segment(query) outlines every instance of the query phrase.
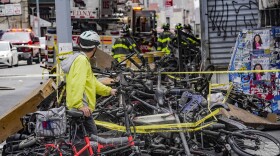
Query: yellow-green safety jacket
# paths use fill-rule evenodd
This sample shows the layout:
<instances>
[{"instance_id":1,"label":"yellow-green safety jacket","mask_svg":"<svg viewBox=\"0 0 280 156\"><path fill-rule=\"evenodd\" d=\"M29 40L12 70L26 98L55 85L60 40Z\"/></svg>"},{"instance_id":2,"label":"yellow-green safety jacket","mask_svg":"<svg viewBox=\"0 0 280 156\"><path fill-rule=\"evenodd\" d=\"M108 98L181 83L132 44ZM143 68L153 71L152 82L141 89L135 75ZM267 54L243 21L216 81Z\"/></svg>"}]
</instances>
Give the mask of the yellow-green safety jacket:
<instances>
[{"instance_id":1,"label":"yellow-green safety jacket","mask_svg":"<svg viewBox=\"0 0 280 156\"><path fill-rule=\"evenodd\" d=\"M69 109L74 108L78 109L84 106L88 106L91 110L92 111L94 111L96 102L96 94L103 96L107 96L110 95L111 89L111 88L104 85L100 82L97 80L92 71L90 63L88 57L82 52L80 53L76 53L70 56L66 59L61 62L61 67L64 72L66 75L66 98L67 106Z\"/></svg>"}]
</instances>

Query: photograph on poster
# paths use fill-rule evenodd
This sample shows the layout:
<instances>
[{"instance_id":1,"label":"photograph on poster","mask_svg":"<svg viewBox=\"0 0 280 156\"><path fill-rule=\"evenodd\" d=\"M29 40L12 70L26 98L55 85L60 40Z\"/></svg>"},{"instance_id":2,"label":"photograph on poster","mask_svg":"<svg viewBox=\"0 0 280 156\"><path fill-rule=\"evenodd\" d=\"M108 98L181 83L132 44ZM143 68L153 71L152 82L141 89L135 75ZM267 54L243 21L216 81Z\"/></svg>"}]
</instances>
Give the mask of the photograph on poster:
<instances>
[{"instance_id":1,"label":"photograph on poster","mask_svg":"<svg viewBox=\"0 0 280 156\"><path fill-rule=\"evenodd\" d=\"M269 70L270 66L270 55L262 54L255 54L251 55L251 69L254 70ZM270 80L270 76L269 73L265 72L254 72L253 74L252 72L252 76L253 84L255 81L259 81L263 80L268 81Z\"/></svg>"},{"instance_id":2,"label":"photograph on poster","mask_svg":"<svg viewBox=\"0 0 280 156\"><path fill-rule=\"evenodd\" d=\"M270 40L271 36L270 35L270 31L268 30L254 30L252 33L252 41L251 39L252 47L252 52L255 54L257 54L270 53Z\"/></svg>"}]
</instances>

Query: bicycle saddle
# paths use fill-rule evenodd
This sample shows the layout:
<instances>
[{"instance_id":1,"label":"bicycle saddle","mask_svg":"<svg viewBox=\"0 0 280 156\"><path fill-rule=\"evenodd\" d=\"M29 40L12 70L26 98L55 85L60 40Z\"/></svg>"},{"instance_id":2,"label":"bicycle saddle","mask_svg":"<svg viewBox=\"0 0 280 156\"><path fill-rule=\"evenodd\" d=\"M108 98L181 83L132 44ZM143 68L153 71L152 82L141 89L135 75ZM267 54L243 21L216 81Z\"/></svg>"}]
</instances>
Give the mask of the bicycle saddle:
<instances>
[{"instance_id":1,"label":"bicycle saddle","mask_svg":"<svg viewBox=\"0 0 280 156\"><path fill-rule=\"evenodd\" d=\"M83 112L76 109L70 109L72 110L67 110L66 113L68 115L75 118L82 117L84 116Z\"/></svg>"}]
</instances>

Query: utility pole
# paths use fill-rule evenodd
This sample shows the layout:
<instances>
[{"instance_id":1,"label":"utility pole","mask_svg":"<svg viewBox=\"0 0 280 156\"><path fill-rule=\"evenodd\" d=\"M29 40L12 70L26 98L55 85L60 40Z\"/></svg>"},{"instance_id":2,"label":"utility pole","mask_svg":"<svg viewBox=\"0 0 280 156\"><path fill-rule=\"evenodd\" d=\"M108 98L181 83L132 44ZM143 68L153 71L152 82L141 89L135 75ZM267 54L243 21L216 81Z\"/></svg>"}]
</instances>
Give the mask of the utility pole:
<instances>
[{"instance_id":1,"label":"utility pole","mask_svg":"<svg viewBox=\"0 0 280 156\"><path fill-rule=\"evenodd\" d=\"M70 5L70 0L55 0L55 4L56 20L56 25L57 43L57 49L59 54L60 54L64 52L68 52L72 51L72 31L71 24ZM57 65L57 71L56 71L59 75L61 72L59 67L60 65L59 60L57 59L58 60ZM61 81L61 77L57 77L57 84ZM59 57L60 56L55 56L55 58Z\"/></svg>"},{"instance_id":2,"label":"utility pole","mask_svg":"<svg viewBox=\"0 0 280 156\"><path fill-rule=\"evenodd\" d=\"M35 16L34 11L35 7L31 7L32 14L33 18L32 25L32 31L36 30L35 29Z\"/></svg>"},{"instance_id":3,"label":"utility pole","mask_svg":"<svg viewBox=\"0 0 280 156\"><path fill-rule=\"evenodd\" d=\"M40 21L40 17L39 4L39 0L36 0L36 4L37 16L37 25L38 23L37 30L38 28L37 32L38 31L37 35L39 36L37 37L41 37L41 30Z\"/></svg>"},{"instance_id":4,"label":"utility pole","mask_svg":"<svg viewBox=\"0 0 280 156\"><path fill-rule=\"evenodd\" d=\"M70 5L70 1L68 0L55 0L55 4L56 20L56 29L58 40L58 44L63 43L71 43L72 45L72 33L71 24Z\"/></svg>"}]
</instances>

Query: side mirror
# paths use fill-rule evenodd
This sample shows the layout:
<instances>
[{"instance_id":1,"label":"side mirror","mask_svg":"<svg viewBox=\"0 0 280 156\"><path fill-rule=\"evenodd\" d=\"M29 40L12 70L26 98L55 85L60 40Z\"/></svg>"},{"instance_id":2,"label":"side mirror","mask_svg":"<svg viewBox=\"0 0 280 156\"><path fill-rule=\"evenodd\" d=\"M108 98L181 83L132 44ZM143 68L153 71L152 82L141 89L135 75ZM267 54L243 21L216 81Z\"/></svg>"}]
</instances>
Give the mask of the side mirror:
<instances>
[{"instance_id":1,"label":"side mirror","mask_svg":"<svg viewBox=\"0 0 280 156\"><path fill-rule=\"evenodd\" d=\"M38 37L34 37L33 42L39 42L39 38Z\"/></svg>"},{"instance_id":2,"label":"side mirror","mask_svg":"<svg viewBox=\"0 0 280 156\"><path fill-rule=\"evenodd\" d=\"M18 49L16 47L12 47L12 51L13 51Z\"/></svg>"}]
</instances>

